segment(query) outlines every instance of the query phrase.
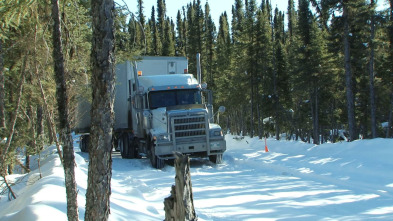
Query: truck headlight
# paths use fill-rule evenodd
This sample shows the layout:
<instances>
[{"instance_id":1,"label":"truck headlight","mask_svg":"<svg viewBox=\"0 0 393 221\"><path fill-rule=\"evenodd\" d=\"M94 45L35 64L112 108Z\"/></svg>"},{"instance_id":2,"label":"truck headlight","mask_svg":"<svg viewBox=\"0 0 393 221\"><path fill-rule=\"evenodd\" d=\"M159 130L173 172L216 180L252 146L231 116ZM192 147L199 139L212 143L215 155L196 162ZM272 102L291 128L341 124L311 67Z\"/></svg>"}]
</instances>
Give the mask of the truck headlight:
<instances>
[{"instance_id":1,"label":"truck headlight","mask_svg":"<svg viewBox=\"0 0 393 221\"><path fill-rule=\"evenodd\" d=\"M155 137L153 139L161 141L166 140L168 140L168 136L164 134L160 134L162 135L153 136Z\"/></svg>"},{"instance_id":2,"label":"truck headlight","mask_svg":"<svg viewBox=\"0 0 393 221\"><path fill-rule=\"evenodd\" d=\"M213 135L214 137L223 136L223 134L221 130L213 130L215 131L211 131L210 134L211 138Z\"/></svg>"}]
</instances>

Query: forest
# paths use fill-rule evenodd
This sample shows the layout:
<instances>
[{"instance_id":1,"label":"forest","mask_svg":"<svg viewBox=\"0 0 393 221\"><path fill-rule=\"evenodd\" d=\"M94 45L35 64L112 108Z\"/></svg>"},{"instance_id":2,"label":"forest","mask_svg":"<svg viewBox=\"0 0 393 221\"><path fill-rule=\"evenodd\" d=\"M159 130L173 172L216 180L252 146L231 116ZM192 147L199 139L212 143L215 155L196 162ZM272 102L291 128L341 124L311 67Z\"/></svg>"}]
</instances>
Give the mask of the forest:
<instances>
[{"instance_id":1,"label":"forest","mask_svg":"<svg viewBox=\"0 0 393 221\"><path fill-rule=\"evenodd\" d=\"M340 138L339 133L344 131L349 141L361 138L391 137L393 97L393 0L386 1L390 6L386 10L376 11L376 0L288 0L288 11L280 11L267 0L258 3L254 0L234 0L232 11L222 13L216 25L211 17L209 4L201 5L200 0L194 0L179 9L175 21L167 16L165 0L158 0L150 15L145 15L143 0L137 0L137 13L132 13L126 5L119 3L115 4L115 41L116 63L136 59L142 56L184 56L189 58L189 73L196 73L195 55L201 52L203 81L207 82L209 88L215 91L215 107L225 106L227 111L220 116L220 123L229 133L263 137L267 135L280 139L285 137L319 144L328 141L335 142ZM13 139L5 145L7 156L2 158L12 161L9 165L22 164L17 158L18 147L27 146L26 156L39 152L43 145L56 141L56 129L60 124L56 93L56 82L54 71L51 4L44 0L30 0L22 1L10 0L0 2L0 118L1 136ZM66 86L69 92L70 116L72 120L78 97L91 95L91 71L92 18L90 0L65 0L60 2L61 34ZM232 15L232 20L228 20L228 13Z\"/></svg>"},{"instance_id":2,"label":"forest","mask_svg":"<svg viewBox=\"0 0 393 221\"><path fill-rule=\"evenodd\" d=\"M136 60L145 55L154 56L183 56L189 59L189 73L196 73L195 54L201 53L203 81L214 91L215 107L226 106L226 112L220 115L220 123L227 133L261 138L269 135L277 139L294 139L316 144L343 139L350 141L366 138L392 137L393 81L393 0L383 2L390 6L383 10L377 10L377 0L288 0L288 9L284 11L273 8L269 0L234 0L231 12L222 12L217 25L212 19L208 2L203 6L200 0L193 0L179 8L175 21L167 16L165 0L158 0L150 15L145 15L143 0L136 0L137 8L129 8L121 2L116 3L112 0L9 0L0 2L0 136L0 175L12 195L16 198L6 180L7 173L12 173L15 164L29 172L30 156L40 154L46 145L55 143L60 160L64 167L68 220L78 220L77 192L74 169L75 163L72 132L78 100L82 97L92 100L92 111L91 138L89 148L89 168L85 220L107 220L109 209L110 185L112 170L114 78L115 64L128 60ZM26 156L22 163L20 155Z\"/></svg>"},{"instance_id":3,"label":"forest","mask_svg":"<svg viewBox=\"0 0 393 221\"><path fill-rule=\"evenodd\" d=\"M340 138L339 133L344 134L350 141L362 138L391 137L392 110L393 102L392 45L393 37L392 20L392 0L389 8L383 11L376 11L377 2L361 0L346 1L338 0L288 0L288 11L280 11L276 8L272 8L270 1L264 0L258 5L255 0L235 0L231 12L223 12L219 19L219 24L215 24L211 17L209 4L201 5L200 0L193 1L179 9L175 21L167 17L165 1L159 0L155 9L154 5L150 17L144 15L143 1L139 0L137 14L132 14L126 9L119 8L118 32L116 41L118 60L129 59L126 55L188 56L190 73L196 73L195 54L200 52L202 56L202 72L204 81L215 93L215 108L222 105L227 108L227 113L220 118L221 125L231 133L262 137L268 135L281 139L283 134L288 138L299 139L317 144L329 141L335 142ZM229 22L228 13L232 15Z\"/></svg>"}]
</instances>

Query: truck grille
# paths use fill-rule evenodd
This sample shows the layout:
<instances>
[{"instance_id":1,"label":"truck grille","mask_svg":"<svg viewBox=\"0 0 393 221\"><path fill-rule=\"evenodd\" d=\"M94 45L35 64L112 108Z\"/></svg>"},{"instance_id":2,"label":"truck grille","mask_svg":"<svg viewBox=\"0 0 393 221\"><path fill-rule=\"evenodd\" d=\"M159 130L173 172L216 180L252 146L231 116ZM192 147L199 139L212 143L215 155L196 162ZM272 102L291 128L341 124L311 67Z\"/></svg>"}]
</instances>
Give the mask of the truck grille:
<instances>
[{"instance_id":1,"label":"truck grille","mask_svg":"<svg viewBox=\"0 0 393 221\"><path fill-rule=\"evenodd\" d=\"M175 140L180 141L183 139L187 139L188 141L193 140L202 139L206 139L206 115L200 115L192 116L194 115L188 116L174 116L172 119L172 129L174 136Z\"/></svg>"}]
</instances>

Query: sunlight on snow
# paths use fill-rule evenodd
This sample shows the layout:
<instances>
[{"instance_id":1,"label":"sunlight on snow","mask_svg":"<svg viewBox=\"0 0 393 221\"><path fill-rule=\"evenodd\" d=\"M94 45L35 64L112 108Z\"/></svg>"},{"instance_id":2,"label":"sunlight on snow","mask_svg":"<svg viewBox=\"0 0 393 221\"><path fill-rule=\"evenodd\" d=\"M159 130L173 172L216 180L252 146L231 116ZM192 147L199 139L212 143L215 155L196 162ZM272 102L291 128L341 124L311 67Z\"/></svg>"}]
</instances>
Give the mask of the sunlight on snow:
<instances>
[{"instance_id":1,"label":"sunlight on snow","mask_svg":"<svg viewBox=\"0 0 393 221\"><path fill-rule=\"evenodd\" d=\"M304 168L299 168L298 171L302 173L306 173L307 174L315 172L309 168L302 167Z\"/></svg>"},{"instance_id":2,"label":"sunlight on snow","mask_svg":"<svg viewBox=\"0 0 393 221\"><path fill-rule=\"evenodd\" d=\"M393 206L391 207L382 207L370 210L362 214L373 215L380 215L389 214L393 214Z\"/></svg>"},{"instance_id":3,"label":"sunlight on snow","mask_svg":"<svg viewBox=\"0 0 393 221\"><path fill-rule=\"evenodd\" d=\"M329 163L337 161L338 159L331 158L329 157L330 158L325 158L317 160L311 161L309 162L312 164L319 164L323 165Z\"/></svg>"},{"instance_id":4,"label":"sunlight on snow","mask_svg":"<svg viewBox=\"0 0 393 221\"><path fill-rule=\"evenodd\" d=\"M305 157L305 155L297 155L295 156L287 157L281 160L282 161L287 161L293 159Z\"/></svg>"},{"instance_id":5,"label":"sunlight on snow","mask_svg":"<svg viewBox=\"0 0 393 221\"><path fill-rule=\"evenodd\" d=\"M288 204L295 206L309 207L312 206L323 206L337 204L351 203L360 201L364 201L379 197L379 195L373 194L368 194L356 195L351 194L347 195L343 195L331 197L323 199L314 199L309 201L297 202L289 202Z\"/></svg>"}]
</instances>

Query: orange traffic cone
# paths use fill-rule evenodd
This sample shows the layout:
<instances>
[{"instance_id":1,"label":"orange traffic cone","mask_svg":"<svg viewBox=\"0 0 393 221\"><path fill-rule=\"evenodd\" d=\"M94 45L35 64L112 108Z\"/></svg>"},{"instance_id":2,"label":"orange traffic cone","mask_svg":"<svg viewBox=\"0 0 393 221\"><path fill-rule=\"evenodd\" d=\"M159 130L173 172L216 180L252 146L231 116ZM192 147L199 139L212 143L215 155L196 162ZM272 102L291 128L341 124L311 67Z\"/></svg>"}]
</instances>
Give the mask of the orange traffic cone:
<instances>
[{"instance_id":1,"label":"orange traffic cone","mask_svg":"<svg viewBox=\"0 0 393 221\"><path fill-rule=\"evenodd\" d=\"M265 152L269 152L267 145L266 138L265 136Z\"/></svg>"}]
</instances>

